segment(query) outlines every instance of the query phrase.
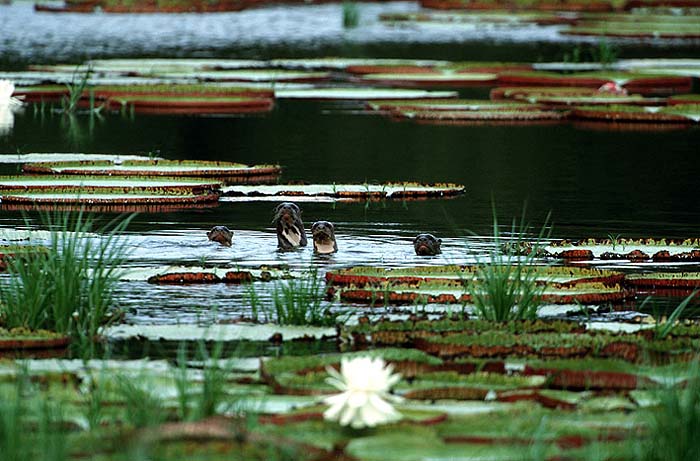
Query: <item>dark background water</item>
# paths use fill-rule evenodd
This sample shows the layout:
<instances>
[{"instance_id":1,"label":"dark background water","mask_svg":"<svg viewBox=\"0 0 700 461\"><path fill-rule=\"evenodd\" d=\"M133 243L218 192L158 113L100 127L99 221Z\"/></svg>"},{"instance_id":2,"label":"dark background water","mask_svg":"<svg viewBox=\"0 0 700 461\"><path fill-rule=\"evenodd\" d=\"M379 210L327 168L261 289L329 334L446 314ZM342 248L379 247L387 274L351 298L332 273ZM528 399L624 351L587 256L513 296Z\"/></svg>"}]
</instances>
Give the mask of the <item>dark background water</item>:
<instances>
[{"instance_id":1,"label":"dark background water","mask_svg":"<svg viewBox=\"0 0 700 461\"><path fill-rule=\"evenodd\" d=\"M647 236L696 237L700 220L700 158L696 152L700 141L699 128L669 132L599 131L568 125L522 126L435 126L391 121L381 117L355 113L354 106L324 103L281 102L270 115L251 117L189 117L137 116L133 119L112 115L96 121L91 129L89 116L79 116L71 121L59 115L39 117L29 112L16 118L12 134L0 140L2 152L98 152L126 154L156 152L170 159L205 159L259 163L278 162L284 166L283 180L329 183L412 180L426 182L453 182L466 185L467 195L453 200L398 203L348 204L304 204L308 218L349 222L379 222L408 224L408 232L420 230L459 236L466 228L480 233L489 232L492 219L492 197L501 220L519 216L525 202L534 221L540 221L551 210L556 238L603 237L610 233L631 237ZM153 226L207 226L216 222L246 229L260 229L269 226L271 203L224 203L214 210L170 215L163 220L153 215L138 221L167 221Z\"/></svg>"}]
</instances>

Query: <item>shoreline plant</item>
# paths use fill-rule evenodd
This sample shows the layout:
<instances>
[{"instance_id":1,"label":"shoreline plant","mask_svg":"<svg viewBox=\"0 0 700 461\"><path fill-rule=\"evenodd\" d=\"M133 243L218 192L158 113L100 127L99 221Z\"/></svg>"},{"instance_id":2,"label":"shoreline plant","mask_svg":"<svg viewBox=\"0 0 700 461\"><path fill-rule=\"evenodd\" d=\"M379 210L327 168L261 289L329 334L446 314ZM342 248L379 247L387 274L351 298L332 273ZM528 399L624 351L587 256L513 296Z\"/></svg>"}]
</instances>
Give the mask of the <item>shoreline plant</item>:
<instances>
[{"instance_id":1,"label":"shoreline plant","mask_svg":"<svg viewBox=\"0 0 700 461\"><path fill-rule=\"evenodd\" d=\"M68 335L77 343L82 354L94 355L94 340L99 328L108 322L113 306L113 295L120 276L120 265L124 262L127 252L125 240L119 237L134 216L116 218L102 228L98 234L93 233L95 226L95 219L81 211L77 213L63 212L41 214L41 223L49 228L50 236L47 251L20 253L7 264L8 281L0 284L0 322L7 328L26 328L32 330L45 329Z\"/></svg>"},{"instance_id":2,"label":"shoreline plant","mask_svg":"<svg viewBox=\"0 0 700 461\"><path fill-rule=\"evenodd\" d=\"M473 279L469 284L469 295L476 308L476 312L481 319L499 322L506 322L514 320L534 320L537 316L537 309L542 303L542 297L547 285L539 280L536 261L542 249L542 241L550 236L550 214L548 214L538 234L534 240L527 238L527 231L530 227L525 221L525 207L519 222L513 219L508 238L504 237L500 230L494 204L493 209L493 238L496 248L490 253L488 262L479 264Z\"/></svg>"}]
</instances>

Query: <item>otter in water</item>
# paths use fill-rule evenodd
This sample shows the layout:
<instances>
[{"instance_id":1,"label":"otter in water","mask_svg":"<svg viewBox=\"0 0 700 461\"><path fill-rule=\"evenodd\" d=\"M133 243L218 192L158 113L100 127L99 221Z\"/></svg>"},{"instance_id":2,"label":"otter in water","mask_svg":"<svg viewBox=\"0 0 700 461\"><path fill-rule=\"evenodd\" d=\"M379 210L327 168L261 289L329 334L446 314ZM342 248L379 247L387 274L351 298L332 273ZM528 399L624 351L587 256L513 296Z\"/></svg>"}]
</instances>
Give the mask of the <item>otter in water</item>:
<instances>
[{"instance_id":1,"label":"otter in water","mask_svg":"<svg viewBox=\"0 0 700 461\"><path fill-rule=\"evenodd\" d=\"M233 232L225 226L214 226L207 234L208 239L219 243L224 246L231 246L232 242Z\"/></svg>"},{"instance_id":2,"label":"otter in water","mask_svg":"<svg viewBox=\"0 0 700 461\"><path fill-rule=\"evenodd\" d=\"M318 254L330 254L338 251L334 230L334 225L327 221L318 221L313 223L311 230L314 247L314 252Z\"/></svg>"},{"instance_id":3,"label":"otter in water","mask_svg":"<svg viewBox=\"0 0 700 461\"><path fill-rule=\"evenodd\" d=\"M436 238L431 234L422 233L416 236L413 242L414 248L417 255L424 256L433 256L441 253L441 247L442 240Z\"/></svg>"},{"instance_id":4,"label":"otter in water","mask_svg":"<svg viewBox=\"0 0 700 461\"><path fill-rule=\"evenodd\" d=\"M303 223L301 219L301 210L296 204L289 202L285 202L280 204L275 208L273 222L276 226L278 242L278 248L282 250L290 250L298 247L302 247L308 245Z\"/></svg>"}]
</instances>

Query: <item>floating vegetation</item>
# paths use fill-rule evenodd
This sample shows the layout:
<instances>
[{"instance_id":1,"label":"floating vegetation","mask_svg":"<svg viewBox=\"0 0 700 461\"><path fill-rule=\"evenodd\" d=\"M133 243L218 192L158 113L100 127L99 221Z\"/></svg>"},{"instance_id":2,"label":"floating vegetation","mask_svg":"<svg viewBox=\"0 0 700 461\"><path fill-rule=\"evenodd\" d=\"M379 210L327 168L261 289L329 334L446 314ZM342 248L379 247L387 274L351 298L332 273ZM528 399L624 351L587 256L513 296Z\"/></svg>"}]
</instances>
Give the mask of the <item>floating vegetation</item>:
<instances>
[{"instance_id":1,"label":"floating vegetation","mask_svg":"<svg viewBox=\"0 0 700 461\"><path fill-rule=\"evenodd\" d=\"M275 97L279 99L334 100L359 100L363 101L381 99L379 100L392 99L415 99L456 98L458 93L451 91L431 91L412 89L384 88L364 88L360 87L336 88L327 88L322 88L280 89L275 89Z\"/></svg>"},{"instance_id":2,"label":"floating vegetation","mask_svg":"<svg viewBox=\"0 0 700 461\"><path fill-rule=\"evenodd\" d=\"M658 262L683 262L700 261L700 239L677 240L671 239L636 239L619 238L615 239L586 239L575 242L565 240L551 244L542 249L554 256L566 259L585 259L590 260L597 258L611 260L651 261Z\"/></svg>"},{"instance_id":3,"label":"floating vegetation","mask_svg":"<svg viewBox=\"0 0 700 461\"><path fill-rule=\"evenodd\" d=\"M80 162L58 162L32 163L23 165L23 172L34 174L89 175L105 176L110 175L150 176L214 177L223 178L228 182L237 181L257 181L275 177L281 173L281 167L277 165L249 165L227 162L206 161L144 160L130 160L121 162L100 161Z\"/></svg>"},{"instance_id":4,"label":"floating vegetation","mask_svg":"<svg viewBox=\"0 0 700 461\"><path fill-rule=\"evenodd\" d=\"M22 176L0 176L0 191L10 190L32 192L60 192L66 190L78 190L88 193L104 191L109 192L120 191L182 194L187 193L217 192L222 186L221 182L206 179L169 177L142 178L130 176L108 176L102 177L94 175L87 176L71 175L38 175L32 176L24 175Z\"/></svg>"},{"instance_id":5,"label":"floating vegetation","mask_svg":"<svg viewBox=\"0 0 700 461\"><path fill-rule=\"evenodd\" d=\"M262 113L271 111L274 106L273 99L255 98L225 97L202 97L145 95L114 96L107 99L110 109L115 110L124 110L128 108L136 113L151 114L184 114L188 115L209 114L233 114Z\"/></svg>"},{"instance_id":6,"label":"floating vegetation","mask_svg":"<svg viewBox=\"0 0 700 461\"><path fill-rule=\"evenodd\" d=\"M612 105L641 105L645 106L664 105L667 100L660 98L646 98L640 95L631 95L610 93L591 88L571 87L499 87L493 89L490 93L492 100L508 99L547 106Z\"/></svg>"},{"instance_id":7,"label":"floating vegetation","mask_svg":"<svg viewBox=\"0 0 700 461\"><path fill-rule=\"evenodd\" d=\"M40 153L14 154L4 153L0 155L0 163L18 163L57 162L73 162L96 161L108 161L116 163L122 162L126 160L158 160L161 158L154 157L135 155L105 154L69 153Z\"/></svg>"},{"instance_id":8,"label":"floating vegetation","mask_svg":"<svg viewBox=\"0 0 700 461\"><path fill-rule=\"evenodd\" d=\"M696 104L689 105L681 104L661 108L655 107L619 106L618 105L604 106L582 106L574 108L573 115L576 119L597 120L603 120L613 122L636 123L671 123L675 124L684 123L696 123L700 122L700 105Z\"/></svg>"},{"instance_id":9,"label":"floating vegetation","mask_svg":"<svg viewBox=\"0 0 700 461\"><path fill-rule=\"evenodd\" d=\"M650 94L662 94L689 93L691 88L691 78L674 76L602 71L594 72L580 72L568 74L561 74L552 72L536 71L529 72L503 72L498 74L498 83L507 86L555 86L599 88L607 83L613 83L625 88L628 92L645 95Z\"/></svg>"},{"instance_id":10,"label":"floating vegetation","mask_svg":"<svg viewBox=\"0 0 700 461\"><path fill-rule=\"evenodd\" d=\"M362 266L326 272L326 282L332 285L352 285L357 286L395 284L400 284L456 282L466 285L478 280L478 266L430 266L406 268L387 268ZM622 282L624 277L623 273L603 270L574 267L536 266L533 269L535 280L564 286L574 286L583 283L599 282L614 285Z\"/></svg>"},{"instance_id":11,"label":"floating vegetation","mask_svg":"<svg viewBox=\"0 0 700 461\"><path fill-rule=\"evenodd\" d=\"M700 17L688 16L679 20L678 16L644 15L616 16L618 15L600 18L593 17L580 21L560 32L565 35L609 37L646 38L655 39L700 39Z\"/></svg>"},{"instance_id":12,"label":"floating vegetation","mask_svg":"<svg viewBox=\"0 0 700 461\"><path fill-rule=\"evenodd\" d=\"M222 190L223 195L228 198L243 198L247 200L263 200L268 198L276 200L294 200L305 197L329 198L348 201L394 199L401 200L436 197L450 197L465 193L465 186L453 184L440 184L428 185L408 182L406 183L389 183L380 185L374 184L344 184L304 185L292 184L288 185L242 186L237 185L225 186Z\"/></svg>"},{"instance_id":13,"label":"floating vegetation","mask_svg":"<svg viewBox=\"0 0 700 461\"><path fill-rule=\"evenodd\" d=\"M361 83L376 85L381 85L403 87L443 87L454 88L478 86L486 86L494 83L498 80L498 75L494 73L464 72L422 72L420 73L370 73L355 77L351 80Z\"/></svg>"}]
</instances>

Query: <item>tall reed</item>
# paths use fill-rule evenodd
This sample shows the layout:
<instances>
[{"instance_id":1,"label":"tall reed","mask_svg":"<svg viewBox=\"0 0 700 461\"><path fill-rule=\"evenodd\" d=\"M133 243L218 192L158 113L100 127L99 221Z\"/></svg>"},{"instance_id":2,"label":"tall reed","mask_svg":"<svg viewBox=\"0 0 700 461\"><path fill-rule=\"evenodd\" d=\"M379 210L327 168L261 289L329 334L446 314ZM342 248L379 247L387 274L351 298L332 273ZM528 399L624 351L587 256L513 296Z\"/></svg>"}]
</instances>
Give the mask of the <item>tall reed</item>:
<instances>
[{"instance_id":1,"label":"tall reed","mask_svg":"<svg viewBox=\"0 0 700 461\"><path fill-rule=\"evenodd\" d=\"M121 235L133 217L119 217L102 228L100 234L94 234L94 219L81 211L77 213L61 212L40 215L43 223L50 231L49 251L21 253L7 265L8 281L0 286L0 317L5 326L12 328L45 329L67 334L82 343L91 344L99 328L107 319L113 303L113 294L120 277L120 265L124 262L127 253L126 242Z\"/></svg>"},{"instance_id":2,"label":"tall reed","mask_svg":"<svg viewBox=\"0 0 700 461\"><path fill-rule=\"evenodd\" d=\"M469 283L469 292L471 300L475 305L477 314L485 320L504 322L512 320L532 319L536 317L538 307L542 302L542 296L547 285L537 280L539 274L535 261L541 249L541 242L549 236L549 214L545 219L537 237L532 241L527 238L527 231L530 226L525 221L525 208L519 223L513 218L508 239L504 238L500 230L494 205L493 212L493 236L496 247L490 254L488 262L480 264L475 273L475 279Z\"/></svg>"}]
</instances>

